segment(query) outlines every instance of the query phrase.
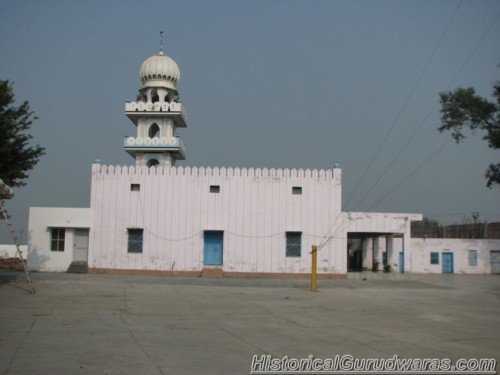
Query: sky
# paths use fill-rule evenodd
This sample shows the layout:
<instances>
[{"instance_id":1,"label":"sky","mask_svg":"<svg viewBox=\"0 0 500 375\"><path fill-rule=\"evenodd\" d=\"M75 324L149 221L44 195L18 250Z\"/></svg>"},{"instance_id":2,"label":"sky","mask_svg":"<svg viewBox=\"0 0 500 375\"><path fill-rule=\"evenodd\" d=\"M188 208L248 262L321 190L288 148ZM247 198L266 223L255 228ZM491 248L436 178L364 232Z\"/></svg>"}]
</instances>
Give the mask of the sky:
<instances>
[{"instance_id":1,"label":"sky","mask_svg":"<svg viewBox=\"0 0 500 375\"><path fill-rule=\"evenodd\" d=\"M480 95L491 98L492 82L500 78L500 1L471 0L435 1L78 1L0 1L0 79L12 80L18 104L27 99L39 119L32 125L33 142L46 147L46 154L32 171L25 187L15 189L16 197L6 204L17 231L25 241L28 229L29 206L89 207L91 164L98 155L103 164L130 165L135 162L123 149L123 136L135 134L135 126L124 115L125 100L135 100L140 85L139 70L143 61L159 51L159 31L165 32L165 52L176 61L182 73L178 89L189 116L189 127L178 132L188 147L187 159L179 165L199 166L309 168L331 168L336 161L342 166L344 211L417 212L446 223L463 222L466 215L479 211L481 220L500 221L500 188L486 189L484 173L490 163L499 161L499 152L488 148L480 133L469 136L463 143L454 145L449 134L439 134L439 92L472 85ZM2 227L0 243L10 242Z\"/></svg>"}]
</instances>

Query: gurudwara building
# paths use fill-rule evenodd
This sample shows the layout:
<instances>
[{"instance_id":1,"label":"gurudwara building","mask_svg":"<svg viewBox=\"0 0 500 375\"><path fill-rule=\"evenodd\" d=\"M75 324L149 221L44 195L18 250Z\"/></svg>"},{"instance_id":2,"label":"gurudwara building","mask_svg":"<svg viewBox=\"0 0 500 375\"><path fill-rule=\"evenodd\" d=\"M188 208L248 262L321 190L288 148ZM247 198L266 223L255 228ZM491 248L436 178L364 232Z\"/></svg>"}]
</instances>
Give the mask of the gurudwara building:
<instances>
[{"instance_id":1,"label":"gurudwara building","mask_svg":"<svg viewBox=\"0 0 500 375\"><path fill-rule=\"evenodd\" d=\"M322 170L297 169L200 167L177 166L177 161L187 159L187 150L181 139L182 129L189 125L184 104L180 100L178 89L180 71L175 61L161 51L145 60L140 69L141 86L136 101L125 102L125 114L136 127L136 135L124 137L124 149L135 161L129 166L92 165L90 208L63 208L31 207L29 219L28 264L31 269L48 271L85 270L92 272L127 273L150 273L241 277L306 277L311 269L311 245L321 245L318 254L318 272L322 278L344 278L349 270L382 268L384 264L394 272L411 272L410 222L422 219L421 214L344 212L341 207L342 173L338 165Z\"/></svg>"}]
</instances>

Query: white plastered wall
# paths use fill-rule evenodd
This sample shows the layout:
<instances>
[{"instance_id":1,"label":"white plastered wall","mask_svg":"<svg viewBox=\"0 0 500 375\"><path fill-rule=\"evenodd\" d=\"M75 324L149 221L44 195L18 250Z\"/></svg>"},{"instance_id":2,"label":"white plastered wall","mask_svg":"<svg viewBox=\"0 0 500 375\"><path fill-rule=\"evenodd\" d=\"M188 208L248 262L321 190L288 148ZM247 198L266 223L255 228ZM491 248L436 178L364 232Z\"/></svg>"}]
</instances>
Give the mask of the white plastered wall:
<instances>
[{"instance_id":1,"label":"white plastered wall","mask_svg":"<svg viewBox=\"0 0 500 375\"><path fill-rule=\"evenodd\" d=\"M66 271L73 260L73 255L74 233L76 228L90 228L91 220L91 212L90 208L63 208L41 207L31 207L29 213L28 253L27 260L29 270L62 272ZM65 242L64 251L50 251L51 228L60 228L65 228Z\"/></svg>"},{"instance_id":2,"label":"white plastered wall","mask_svg":"<svg viewBox=\"0 0 500 375\"><path fill-rule=\"evenodd\" d=\"M412 238L412 272L419 273L442 273L442 252L452 252L454 263L454 273L465 273L480 274L491 273L490 258L490 250L500 250L500 240L484 239L461 239L439 238ZM469 250L477 250L477 266L469 266ZM431 252L435 252L439 253L439 264L430 264L430 256Z\"/></svg>"},{"instance_id":3,"label":"white plastered wall","mask_svg":"<svg viewBox=\"0 0 500 375\"><path fill-rule=\"evenodd\" d=\"M17 248L15 245L11 244L0 244L0 258L9 258L18 257ZM27 252L27 245L20 245L20 249L24 258L26 258Z\"/></svg>"},{"instance_id":4,"label":"white plastered wall","mask_svg":"<svg viewBox=\"0 0 500 375\"><path fill-rule=\"evenodd\" d=\"M229 272L290 273L310 273L310 250L312 245L319 243L333 221L340 215L341 183L341 169L317 170L296 170L168 167L164 168L120 167L93 165L91 207L94 213L90 238L89 267L94 268L184 271L200 271L203 267L203 243L205 230L219 230L224 232L223 243L223 270ZM341 274L346 272L345 239L335 239L320 251L318 258L318 272ZM127 228L144 228L143 254L127 254ZM302 255L297 258L286 257L286 231L302 231ZM210 185L220 185L220 194L214 194L209 192ZM302 186L302 195L292 195L292 186ZM131 183L140 184L140 192L130 190Z\"/></svg>"}]
</instances>

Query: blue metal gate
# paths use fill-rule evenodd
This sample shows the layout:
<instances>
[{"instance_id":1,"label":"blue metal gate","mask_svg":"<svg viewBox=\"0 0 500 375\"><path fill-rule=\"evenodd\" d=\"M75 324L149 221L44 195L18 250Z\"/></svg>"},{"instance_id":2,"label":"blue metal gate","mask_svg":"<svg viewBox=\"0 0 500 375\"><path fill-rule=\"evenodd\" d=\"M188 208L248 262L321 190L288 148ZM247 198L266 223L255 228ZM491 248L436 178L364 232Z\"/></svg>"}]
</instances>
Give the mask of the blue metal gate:
<instances>
[{"instance_id":1,"label":"blue metal gate","mask_svg":"<svg viewBox=\"0 0 500 375\"><path fill-rule=\"evenodd\" d=\"M453 253L449 252L442 252L442 272L445 273L454 273L453 257Z\"/></svg>"},{"instance_id":2,"label":"blue metal gate","mask_svg":"<svg viewBox=\"0 0 500 375\"><path fill-rule=\"evenodd\" d=\"M404 273L404 254L403 252L399 252L399 271L400 273Z\"/></svg>"},{"instance_id":3,"label":"blue metal gate","mask_svg":"<svg viewBox=\"0 0 500 375\"><path fill-rule=\"evenodd\" d=\"M204 265L223 265L223 231L204 231Z\"/></svg>"}]
</instances>

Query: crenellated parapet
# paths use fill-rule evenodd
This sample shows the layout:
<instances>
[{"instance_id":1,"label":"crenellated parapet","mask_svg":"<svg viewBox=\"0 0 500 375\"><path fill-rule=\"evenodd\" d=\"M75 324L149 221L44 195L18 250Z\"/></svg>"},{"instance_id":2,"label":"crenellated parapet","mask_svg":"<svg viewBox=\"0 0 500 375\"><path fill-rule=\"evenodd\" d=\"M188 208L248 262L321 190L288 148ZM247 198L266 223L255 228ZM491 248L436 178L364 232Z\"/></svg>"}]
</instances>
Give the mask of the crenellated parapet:
<instances>
[{"instance_id":1,"label":"crenellated parapet","mask_svg":"<svg viewBox=\"0 0 500 375\"><path fill-rule=\"evenodd\" d=\"M333 179L337 179L341 177L341 170L337 168L335 169L301 169L259 168L219 167L185 167L181 166L177 167L163 166L159 166L150 168L145 166L120 166L93 164L92 171L94 175L173 175L223 177L258 177L281 178L294 178Z\"/></svg>"}]
</instances>

